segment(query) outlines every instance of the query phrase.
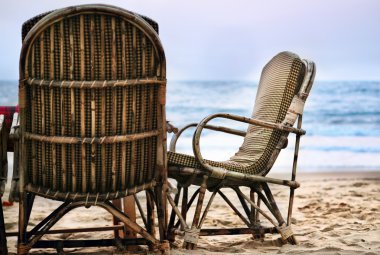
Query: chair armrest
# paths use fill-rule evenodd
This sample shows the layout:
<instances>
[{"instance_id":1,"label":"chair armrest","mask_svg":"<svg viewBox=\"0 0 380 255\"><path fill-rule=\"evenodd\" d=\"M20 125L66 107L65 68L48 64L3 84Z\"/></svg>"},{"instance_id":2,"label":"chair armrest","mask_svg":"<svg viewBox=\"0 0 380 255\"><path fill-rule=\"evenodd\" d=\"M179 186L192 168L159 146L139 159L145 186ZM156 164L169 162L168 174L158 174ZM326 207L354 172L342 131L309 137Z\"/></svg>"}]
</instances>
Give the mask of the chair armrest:
<instances>
[{"instance_id":1,"label":"chair armrest","mask_svg":"<svg viewBox=\"0 0 380 255\"><path fill-rule=\"evenodd\" d=\"M244 136L246 135L246 132L238 130L220 126L209 125L205 125L204 128L211 130L227 133L245 137ZM169 148L171 152L175 152L176 143L181 134L186 130L191 127L197 127L198 125L198 123L191 123L178 130L178 132L172 137Z\"/></svg>"},{"instance_id":2,"label":"chair armrest","mask_svg":"<svg viewBox=\"0 0 380 255\"><path fill-rule=\"evenodd\" d=\"M178 128L170 123L169 121L166 121L166 128L168 133L172 133L176 134L178 132Z\"/></svg>"},{"instance_id":3,"label":"chair armrest","mask_svg":"<svg viewBox=\"0 0 380 255\"><path fill-rule=\"evenodd\" d=\"M231 114L221 113L216 113L218 114L213 114L206 117L200 124L205 121L205 124L211 120L217 118L224 118L233 120L250 124L266 128L279 130L282 131L293 133L299 135L305 135L306 131L302 129L294 128L290 126L285 125L281 123L275 123L264 121L257 119L240 116Z\"/></svg>"},{"instance_id":4,"label":"chair armrest","mask_svg":"<svg viewBox=\"0 0 380 255\"><path fill-rule=\"evenodd\" d=\"M176 145L177 141L181 135L184 131L191 127L195 127L199 124L197 123L191 123L181 128L175 133L174 134L171 140L169 148L169 151L174 152L175 152L176 148Z\"/></svg>"},{"instance_id":5,"label":"chair armrest","mask_svg":"<svg viewBox=\"0 0 380 255\"><path fill-rule=\"evenodd\" d=\"M222 168L218 168L210 165L205 161L201 153L199 143L202 131L206 127L208 122L216 118L222 118L229 119L250 124L267 128L274 129L282 131L294 133L298 135L305 135L306 131L299 129L287 126L277 123L273 123L259 120L251 118L244 117L236 115L223 113L213 114L208 116L201 121L198 125L194 134L193 139L193 149L194 155L197 160L202 166L204 168L209 171L210 175L213 177L223 179L226 177L228 170Z\"/></svg>"}]
</instances>

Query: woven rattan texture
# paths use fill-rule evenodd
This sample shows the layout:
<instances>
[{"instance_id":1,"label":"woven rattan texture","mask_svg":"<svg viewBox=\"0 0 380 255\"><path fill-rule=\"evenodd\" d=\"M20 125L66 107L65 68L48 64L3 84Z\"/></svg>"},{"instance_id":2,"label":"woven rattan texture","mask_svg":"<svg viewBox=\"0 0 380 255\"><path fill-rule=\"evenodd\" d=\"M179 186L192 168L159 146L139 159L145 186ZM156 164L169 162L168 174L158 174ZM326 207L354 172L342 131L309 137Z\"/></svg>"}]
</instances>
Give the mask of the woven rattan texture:
<instances>
[{"instance_id":1,"label":"woven rattan texture","mask_svg":"<svg viewBox=\"0 0 380 255\"><path fill-rule=\"evenodd\" d=\"M157 77L159 64L157 54L151 41L137 26L118 16L88 13L68 17L54 23L38 35L29 48L26 64L26 77L44 80L90 81L97 80L121 80ZM93 88L77 88L49 87L33 84L26 87L26 132L49 136L84 137L99 137L130 134L147 132L158 128L158 110L159 84L146 84L121 87ZM156 160L157 136L134 141L110 144L81 144L65 145L31 140L27 140L27 166L28 182L34 185L63 192L113 192L152 182ZM23 38L28 30L45 15L41 15L25 23L23 29ZM149 19L148 21L158 30L157 24Z\"/></svg>"},{"instance_id":2,"label":"woven rattan texture","mask_svg":"<svg viewBox=\"0 0 380 255\"><path fill-rule=\"evenodd\" d=\"M291 102L294 96L299 90L302 83L305 71L304 66L300 58L295 54L288 52L282 52L275 56L263 69L257 93L252 117L264 121L276 123L281 123L284 119ZM212 166L224 168L228 170L249 174L263 174L266 170L268 162L281 136L281 131L250 125L243 143L238 152L228 161L221 162L207 161ZM168 159L169 165L201 169L201 166L193 156L169 152Z\"/></svg>"},{"instance_id":3,"label":"woven rattan texture","mask_svg":"<svg viewBox=\"0 0 380 255\"><path fill-rule=\"evenodd\" d=\"M38 15L24 22L22 26L22 40L24 40L24 39L28 33L36 23L48 14L49 14L54 11L50 11ZM135 14L137 15L144 19L158 34L159 32L159 28L158 23L148 17L139 14Z\"/></svg>"}]
</instances>

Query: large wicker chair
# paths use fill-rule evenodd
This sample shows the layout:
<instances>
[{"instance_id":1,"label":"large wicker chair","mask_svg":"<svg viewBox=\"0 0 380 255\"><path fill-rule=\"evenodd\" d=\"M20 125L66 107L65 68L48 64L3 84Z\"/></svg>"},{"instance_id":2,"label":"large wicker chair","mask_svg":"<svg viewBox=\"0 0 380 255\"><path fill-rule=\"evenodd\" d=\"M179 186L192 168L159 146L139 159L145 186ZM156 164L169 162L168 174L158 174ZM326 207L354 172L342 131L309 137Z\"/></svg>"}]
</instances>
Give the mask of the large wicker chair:
<instances>
[{"instance_id":1,"label":"large wicker chair","mask_svg":"<svg viewBox=\"0 0 380 255\"><path fill-rule=\"evenodd\" d=\"M116 7L105 5L81 5L57 10L37 16L23 25L23 43L20 60L20 88L19 92L20 120L19 136L20 142L20 202L18 254L26 254L33 247L51 247L59 249L77 246L102 246L120 244L148 244L150 249L167 251L166 232L165 186L167 181L166 158L165 98L166 94L166 65L164 51L159 39L157 23L147 18ZM42 235L48 234L52 226L71 210L83 206L101 206L125 224L127 228L139 235L137 239L76 241L72 240L41 240ZM138 204L145 228L138 225L109 201L141 192L146 190L147 216ZM28 232L27 228L35 195L61 201L62 205ZM156 237L154 225L154 210L157 206L158 225L160 237Z\"/></svg>"},{"instance_id":2,"label":"large wicker chair","mask_svg":"<svg viewBox=\"0 0 380 255\"><path fill-rule=\"evenodd\" d=\"M280 233L283 239L292 243L296 242L290 224L295 189L299 187L299 183L295 179L300 137L306 133L301 128L303 108L312 85L315 73L315 67L313 62L301 59L295 54L288 52L282 52L275 56L263 69L259 85L252 117L250 118L229 114L220 113L211 115L205 118L198 124L190 124L181 129L172 139L168 158L169 176L178 181L177 193L174 199L168 196L170 202L174 208L171 215L168 228L171 235L168 239L174 239L174 235L184 235L185 242L184 246L189 249L195 248L199 236L212 235L247 234L263 237L265 233ZM238 152L227 161L219 162L204 159L200 150L199 143L202 132L204 128L245 137L244 141ZM229 229L202 229L204 220L216 194L220 195L242 220L248 228ZM296 140L291 180L282 180L266 177L281 150L287 146L287 138L289 133L296 133ZM275 201L268 183L283 185L290 187L290 195L287 222L282 216ZM182 154L175 152L176 143L181 134L190 127L196 127L193 139L193 146L194 156ZM246 132L224 127L209 125L210 121L217 118L223 118L250 124ZM189 208L198 194L198 199L192 224L188 227L186 220ZM222 192L223 188L230 188L235 191L239 202L232 201ZM206 189L212 192L210 199L202 215L201 211ZM258 214L263 215L274 227L264 227L259 224ZM188 201L188 187L193 184L200 186ZM260 208L262 200L272 215L271 216ZM240 188L242 186L250 187L250 194L244 194ZM244 212L240 212L237 208L236 203L241 203ZM183 190L181 206L181 212L177 209L180 203L181 190ZM298 118L297 128L292 127ZM175 222L176 216L180 218Z\"/></svg>"}]
</instances>

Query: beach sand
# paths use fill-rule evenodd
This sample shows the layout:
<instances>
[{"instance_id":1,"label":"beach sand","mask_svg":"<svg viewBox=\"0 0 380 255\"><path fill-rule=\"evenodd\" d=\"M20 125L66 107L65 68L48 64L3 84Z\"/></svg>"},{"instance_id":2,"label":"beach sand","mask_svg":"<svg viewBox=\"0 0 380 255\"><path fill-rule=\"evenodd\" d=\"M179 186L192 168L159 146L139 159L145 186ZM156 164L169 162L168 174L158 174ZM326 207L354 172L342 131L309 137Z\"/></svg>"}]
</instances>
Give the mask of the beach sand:
<instances>
[{"instance_id":1,"label":"beach sand","mask_svg":"<svg viewBox=\"0 0 380 255\"><path fill-rule=\"evenodd\" d=\"M298 179L302 186L296 190L296 197L293 212L293 230L296 234L299 245L280 244L278 235L269 235L263 240L253 240L250 235L201 237L196 251L189 251L179 248L173 248L170 254L203 254L207 255L216 254L369 254L380 254L380 171L376 172L356 172L310 173L300 174ZM55 228L66 228L111 225L113 220L104 210L92 207L88 209L82 208L68 214ZM205 222L205 227L220 227L224 228L242 226L240 220L226 205L221 198L217 196ZM40 220L60 203L37 197L35 204L31 224L35 224L36 220ZM17 231L17 223L18 207L16 203L14 206L4 208L6 227L7 231ZM47 239L62 238L68 239L81 238L108 238L112 237L112 232L100 232L96 233L82 233L74 235L65 234L51 235ZM280 210L285 211L287 207L289 190L279 186L272 186L274 195L279 204ZM65 251L82 254L120 254L112 248L89 248L85 249L65 249ZM15 253L16 237L9 237L8 244L10 254ZM233 191L225 189L227 196L233 199ZM39 250L32 250L32 254L46 254ZM178 240L175 244L180 245L182 241ZM54 250L47 250L54 255Z\"/></svg>"}]
</instances>

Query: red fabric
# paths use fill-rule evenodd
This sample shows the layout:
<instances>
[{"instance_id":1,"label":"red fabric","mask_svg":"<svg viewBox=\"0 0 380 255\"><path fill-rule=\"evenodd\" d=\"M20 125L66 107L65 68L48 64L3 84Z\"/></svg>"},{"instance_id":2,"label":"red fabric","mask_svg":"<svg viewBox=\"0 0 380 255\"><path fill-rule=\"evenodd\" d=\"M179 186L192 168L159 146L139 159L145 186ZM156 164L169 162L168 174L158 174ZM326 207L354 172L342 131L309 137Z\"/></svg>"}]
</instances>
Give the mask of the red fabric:
<instances>
[{"instance_id":1,"label":"red fabric","mask_svg":"<svg viewBox=\"0 0 380 255\"><path fill-rule=\"evenodd\" d=\"M18 105L16 106L0 106L0 115L5 115L5 124L6 128L10 129L13 119L13 115L15 112L19 112L19 108Z\"/></svg>"},{"instance_id":2,"label":"red fabric","mask_svg":"<svg viewBox=\"0 0 380 255\"><path fill-rule=\"evenodd\" d=\"M4 201L2 202L3 206L7 207L12 206L13 206L13 202L12 202L5 200L7 201Z\"/></svg>"}]
</instances>

